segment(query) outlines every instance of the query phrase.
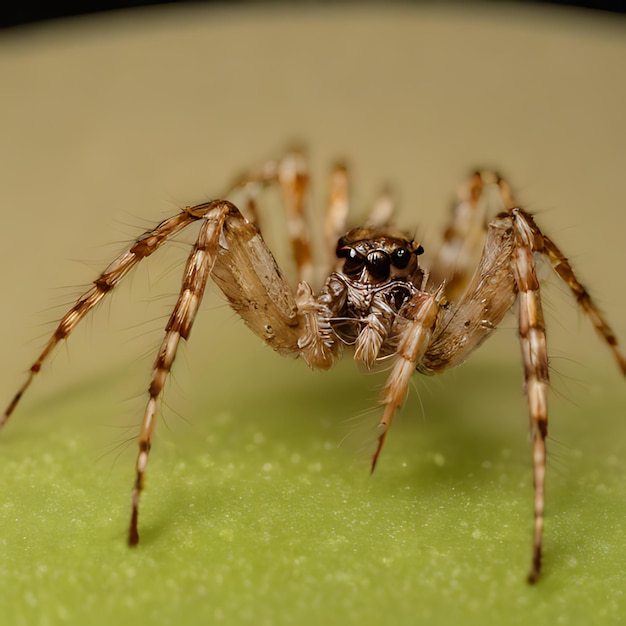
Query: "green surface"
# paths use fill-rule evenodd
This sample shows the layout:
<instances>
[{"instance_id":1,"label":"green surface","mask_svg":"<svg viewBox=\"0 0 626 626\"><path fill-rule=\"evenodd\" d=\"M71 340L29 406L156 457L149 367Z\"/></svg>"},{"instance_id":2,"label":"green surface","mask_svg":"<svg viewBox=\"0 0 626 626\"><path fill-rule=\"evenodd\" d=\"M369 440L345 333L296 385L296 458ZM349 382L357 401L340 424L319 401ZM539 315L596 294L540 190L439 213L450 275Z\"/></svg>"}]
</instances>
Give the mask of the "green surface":
<instances>
[{"instance_id":1,"label":"green surface","mask_svg":"<svg viewBox=\"0 0 626 626\"><path fill-rule=\"evenodd\" d=\"M120 374L70 386L20 410L0 439L2 500L0 586L3 624L247 623L262 624L495 623L499 624L620 623L625 611L624 586L625 451L622 382L612 373L571 394L572 404L558 398L553 401L544 577L535 588L524 583L530 554L532 492L529 450L525 433L525 406L519 390L519 368L472 364L441 380L420 384L423 409L414 392L393 430L376 473L368 477L368 451L361 449L376 418L372 391L383 379L358 376L349 362L327 375L309 375L303 364L284 361L265 350L252 354L240 380L232 363L208 385L181 401L173 390L168 405L182 404L185 421L166 409L167 425L161 422L150 462L140 521L142 544L133 551L124 545L135 444L123 445L130 432L109 417L121 408L112 399L122 383ZM125 415L125 424L136 423L138 416Z\"/></svg>"}]
</instances>

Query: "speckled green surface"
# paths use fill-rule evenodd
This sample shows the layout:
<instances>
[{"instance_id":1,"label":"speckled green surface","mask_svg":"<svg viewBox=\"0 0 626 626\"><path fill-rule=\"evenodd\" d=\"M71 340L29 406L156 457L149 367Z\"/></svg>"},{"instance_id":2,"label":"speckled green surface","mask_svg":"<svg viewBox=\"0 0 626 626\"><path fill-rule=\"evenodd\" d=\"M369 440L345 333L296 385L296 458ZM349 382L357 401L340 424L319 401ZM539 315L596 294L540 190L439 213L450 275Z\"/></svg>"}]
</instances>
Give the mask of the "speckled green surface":
<instances>
[{"instance_id":1,"label":"speckled green surface","mask_svg":"<svg viewBox=\"0 0 626 626\"><path fill-rule=\"evenodd\" d=\"M393 432L375 475L368 477L366 452L340 440L376 418L369 389L381 380L357 376L349 363L334 375L313 376L265 351L258 357L272 370L248 383L246 394L237 393L239 380L226 376L209 397L201 393L186 399L186 422L169 415L155 442L141 515L142 544L132 551L124 544L135 446L97 458L128 436L109 426L118 375L69 388L24 411L2 435L0 604L7 624L120 623L330 624L495 623L502 624L619 623L626 608L624 593L625 448L622 419L624 395L617 376L608 375L571 400L554 400L544 577L534 589L524 582L529 557L532 496L530 462L517 369L472 365L421 391L423 410L414 393Z\"/></svg>"}]
</instances>

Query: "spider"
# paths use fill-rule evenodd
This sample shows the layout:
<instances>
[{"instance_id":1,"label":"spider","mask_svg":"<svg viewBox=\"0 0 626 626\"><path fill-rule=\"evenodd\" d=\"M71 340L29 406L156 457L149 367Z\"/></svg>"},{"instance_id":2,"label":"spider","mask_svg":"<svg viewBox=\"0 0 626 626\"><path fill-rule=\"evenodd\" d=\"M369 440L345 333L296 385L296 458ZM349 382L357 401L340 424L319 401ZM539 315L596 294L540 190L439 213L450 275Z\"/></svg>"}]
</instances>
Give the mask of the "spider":
<instances>
[{"instance_id":1,"label":"spider","mask_svg":"<svg viewBox=\"0 0 626 626\"><path fill-rule=\"evenodd\" d=\"M139 506L160 399L181 339L188 340L209 276L253 332L282 356L301 357L313 369L329 370L346 349L351 349L355 360L369 368L382 359L394 359L382 394L377 446L370 465L373 472L396 411L402 405L413 373L434 374L460 364L489 337L511 308L517 313L532 444L534 485L534 524L529 582L536 582L541 570L548 410L549 366L536 260L544 256L568 287L626 376L626 358L619 348L616 337L556 244L540 230L531 214L518 205L507 182L493 171L476 171L461 188L430 272L419 265L422 245L390 225L394 206L390 193L380 196L362 227L347 229L349 179L345 166L337 165L332 172L328 207L324 229L329 255L327 275L315 292L316 268L306 217L309 180L304 153L295 150L239 177L223 197L241 196L241 211L231 200L219 199L188 207L141 235L94 280L91 286L64 315L5 412L0 424L5 425L29 385L55 347L69 336L82 319L140 262L192 223L200 222L199 234L186 263L179 297L165 328L165 335L156 358L139 437L127 543L137 546ZM263 188L276 186L282 195L298 283L293 291L262 237L258 201Z\"/></svg>"}]
</instances>

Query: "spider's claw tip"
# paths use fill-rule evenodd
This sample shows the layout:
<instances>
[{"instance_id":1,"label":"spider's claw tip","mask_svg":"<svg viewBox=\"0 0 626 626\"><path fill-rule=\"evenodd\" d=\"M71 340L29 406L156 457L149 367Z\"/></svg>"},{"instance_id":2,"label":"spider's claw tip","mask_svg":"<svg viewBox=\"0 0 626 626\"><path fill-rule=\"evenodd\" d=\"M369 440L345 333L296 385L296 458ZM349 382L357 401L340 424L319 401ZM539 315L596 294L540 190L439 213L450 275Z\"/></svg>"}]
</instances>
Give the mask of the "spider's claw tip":
<instances>
[{"instance_id":1,"label":"spider's claw tip","mask_svg":"<svg viewBox=\"0 0 626 626\"><path fill-rule=\"evenodd\" d=\"M541 570L541 547L535 547L531 566L531 570L527 578L528 584L534 585L538 580L540 576Z\"/></svg>"},{"instance_id":2,"label":"spider's claw tip","mask_svg":"<svg viewBox=\"0 0 626 626\"><path fill-rule=\"evenodd\" d=\"M533 569L529 574L527 578L527 583L531 585L534 585L538 580L540 576L540 571L533 568Z\"/></svg>"},{"instance_id":3,"label":"spider's claw tip","mask_svg":"<svg viewBox=\"0 0 626 626\"><path fill-rule=\"evenodd\" d=\"M133 505L131 520L130 528L129 526L128 543L129 547L133 547L138 545L139 541L138 524L138 509Z\"/></svg>"},{"instance_id":4,"label":"spider's claw tip","mask_svg":"<svg viewBox=\"0 0 626 626\"><path fill-rule=\"evenodd\" d=\"M134 547L138 545L139 541L139 536L136 529L131 528L130 533L129 531L128 543L129 547Z\"/></svg>"},{"instance_id":5,"label":"spider's claw tip","mask_svg":"<svg viewBox=\"0 0 626 626\"><path fill-rule=\"evenodd\" d=\"M386 435L386 430L380 436L378 442L377 448L372 458L370 472L370 476L374 472L380 453L381 452Z\"/></svg>"}]
</instances>

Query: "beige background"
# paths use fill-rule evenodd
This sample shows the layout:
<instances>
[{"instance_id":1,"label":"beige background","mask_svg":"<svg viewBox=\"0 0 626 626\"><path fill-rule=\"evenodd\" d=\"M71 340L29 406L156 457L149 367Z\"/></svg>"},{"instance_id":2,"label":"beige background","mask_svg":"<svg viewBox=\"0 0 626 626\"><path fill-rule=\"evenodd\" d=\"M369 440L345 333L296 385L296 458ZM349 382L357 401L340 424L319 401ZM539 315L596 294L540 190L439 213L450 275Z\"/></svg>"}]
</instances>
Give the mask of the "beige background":
<instances>
[{"instance_id":1,"label":"beige background","mask_svg":"<svg viewBox=\"0 0 626 626\"><path fill-rule=\"evenodd\" d=\"M497 166L510 178L520 197L571 258L622 338L626 338L624 274L626 127L626 28L621 17L534 8L514 9L498 7L345 6L340 9L173 7L129 12L6 31L0 40L0 198L2 217L0 236L1 323L0 396L8 399L65 306L122 247L122 243L181 207L217 195L236 172L280 151L295 139L309 146L320 212L329 162L347 156L353 167L356 206L365 206L386 180L394 184L402 197L401 226L417 229L426 244L435 237L457 183L476 165ZM186 250L176 245L173 255L150 261L70 344L70 358L55 359L56 376L44 376L38 385L59 388L79 376L96 375L105 367L129 368L134 359L156 347L169 306L178 281L173 258ZM228 359L243 349L268 365L274 362L214 296L205 306L188 358L192 364L209 358ZM552 355L611 370L610 358L557 287L547 301L551 316ZM518 348L508 332L479 357L492 359L508 349L516 360ZM242 362L235 371L249 377L255 369ZM579 366L575 376L584 377L587 365Z\"/></svg>"}]
</instances>

